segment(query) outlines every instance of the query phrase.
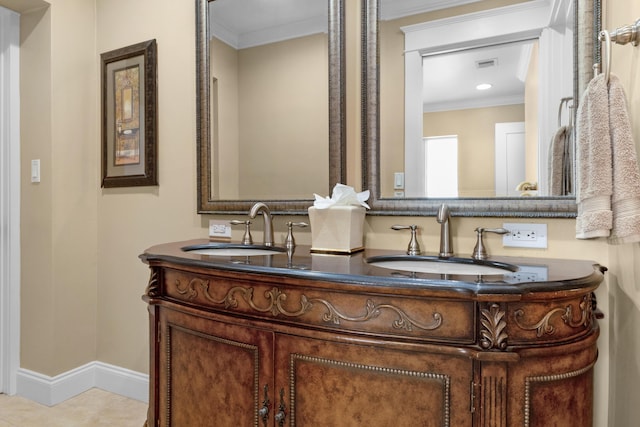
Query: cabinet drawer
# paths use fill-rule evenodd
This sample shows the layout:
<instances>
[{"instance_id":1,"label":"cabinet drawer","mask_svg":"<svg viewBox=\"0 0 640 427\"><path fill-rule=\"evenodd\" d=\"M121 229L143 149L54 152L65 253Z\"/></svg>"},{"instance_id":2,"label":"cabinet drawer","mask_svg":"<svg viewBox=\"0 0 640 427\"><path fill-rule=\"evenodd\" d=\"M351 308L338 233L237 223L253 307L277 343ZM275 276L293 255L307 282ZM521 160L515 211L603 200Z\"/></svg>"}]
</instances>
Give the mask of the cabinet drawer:
<instances>
[{"instance_id":1,"label":"cabinet drawer","mask_svg":"<svg viewBox=\"0 0 640 427\"><path fill-rule=\"evenodd\" d=\"M514 345L544 344L568 341L575 339L590 333L594 325L593 304L591 293L581 294L571 298L548 301L541 301L522 303L509 303L507 311L509 344Z\"/></svg>"},{"instance_id":2,"label":"cabinet drawer","mask_svg":"<svg viewBox=\"0 0 640 427\"><path fill-rule=\"evenodd\" d=\"M378 294L361 294L271 282L232 279L221 276L206 276L178 270L168 269L164 271L163 284L164 294L169 298L210 310L241 315L289 324L297 324L344 332L368 333L377 336L396 336L424 341L433 340L467 344L475 342L475 303L471 301L455 301L442 299L407 297Z\"/></svg>"}]
</instances>

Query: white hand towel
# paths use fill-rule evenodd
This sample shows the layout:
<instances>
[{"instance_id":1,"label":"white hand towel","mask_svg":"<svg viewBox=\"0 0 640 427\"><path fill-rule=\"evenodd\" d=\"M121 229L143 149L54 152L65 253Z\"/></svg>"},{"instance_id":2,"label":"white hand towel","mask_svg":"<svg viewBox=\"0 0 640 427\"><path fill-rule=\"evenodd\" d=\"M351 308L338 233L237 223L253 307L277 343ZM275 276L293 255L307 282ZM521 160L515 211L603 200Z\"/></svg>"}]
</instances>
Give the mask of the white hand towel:
<instances>
[{"instance_id":1,"label":"white hand towel","mask_svg":"<svg viewBox=\"0 0 640 427\"><path fill-rule=\"evenodd\" d=\"M615 244L640 242L640 173L638 165L637 155L627 108L626 97L622 86L617 76L611 74L609 81L609 124L611 136L613 179L613 187L611 203L613 215L613 222L609 242Z\"/></svg>"},{"instance_id":2,"label":"white hand towel","mask_svg":"<svg viewBox=\"0 0 640 427\"><path fill-rule=\"evenodd\" d=\"M573 156L573 126L561 126L556 132L550 145L549 152L549 157L548 196L561 196L568 195L573 193L573 166L574 161Z\"/></svg>"},{"instance_id":3,"label":"white hand towel","mask_svg":"<svg viewBox=\"0 0 640 427\"><path fill-rule=\"evenodd\" d=\"M564 179L564 165L565 147L568 128L565 126L561 126L557 131L553 137L549 151L549 196L558 196L563 195Z\"/></svg>"},{"instance_id":4,"label":"white hand towel","mask_svg":"<svg viewBox=\"0 0 640 427\"><path fill-rule=\"evenodd\" d=\"M612 181L612 156L609 122L608 90L605 76L601 74L590 81L580 103L577 114L576 140L577 164L577 185L576 198L578 213L576 220L576 238L583 239L609 236L613 221L613 215L611 209Z\"/></svg>"},{"instance_id":5,"label":"white hand towel","mask_svg":"<svg viewBox=\"0 0 640 427\"><path fill-rule=\"evenodd\" d=\"M562 195L567 195L574 194L574 166L575 162L574 147L574 126L568 126L567 129L565 141L564 165L563 182L563 191Z\"/></svg>"}]
</instances>

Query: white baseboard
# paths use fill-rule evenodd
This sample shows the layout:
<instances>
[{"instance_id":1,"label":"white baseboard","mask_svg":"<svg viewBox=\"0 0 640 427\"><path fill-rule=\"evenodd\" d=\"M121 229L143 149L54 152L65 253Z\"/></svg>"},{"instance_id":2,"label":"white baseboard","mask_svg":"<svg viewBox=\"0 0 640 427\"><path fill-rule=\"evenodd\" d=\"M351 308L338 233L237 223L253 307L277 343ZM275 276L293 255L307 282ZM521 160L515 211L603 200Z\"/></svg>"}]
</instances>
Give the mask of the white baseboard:
<instances>
[{"instance_id":1,"label":"white baseboard","mask_svg":"<svg viewBox=\"0 0 640 427\"><path fill-rule=\"evenodd\" d=\"M84 392L92 388L98 388L144 402L148 402L149 379L148 375L96 361L79 367L54 377L50 377L27 369L19 369L17 375L17 394L26 398L48 406L52 406Z\"/></svg>"}]
</instances>

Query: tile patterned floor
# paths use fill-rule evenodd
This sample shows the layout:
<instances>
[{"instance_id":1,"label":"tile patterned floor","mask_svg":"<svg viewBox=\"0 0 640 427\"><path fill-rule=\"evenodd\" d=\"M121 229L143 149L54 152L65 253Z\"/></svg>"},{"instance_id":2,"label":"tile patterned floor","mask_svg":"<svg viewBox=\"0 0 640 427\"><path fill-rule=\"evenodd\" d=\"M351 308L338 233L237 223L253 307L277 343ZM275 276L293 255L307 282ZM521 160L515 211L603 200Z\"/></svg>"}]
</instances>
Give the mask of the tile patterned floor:
<instances>
[{"instance_id":1,"label":"tile patterned floor","mask_svg":"<svg viewBox=\"0 0 640 427\"><path fill-rule=\"evenodd\" d=\"M94 388L73 398L52 407L48 407L18 396L9 396L0 394L0 427L138 427L142 427L146 419L147 404L142 402Z\"/></svg>"}]
</instances>

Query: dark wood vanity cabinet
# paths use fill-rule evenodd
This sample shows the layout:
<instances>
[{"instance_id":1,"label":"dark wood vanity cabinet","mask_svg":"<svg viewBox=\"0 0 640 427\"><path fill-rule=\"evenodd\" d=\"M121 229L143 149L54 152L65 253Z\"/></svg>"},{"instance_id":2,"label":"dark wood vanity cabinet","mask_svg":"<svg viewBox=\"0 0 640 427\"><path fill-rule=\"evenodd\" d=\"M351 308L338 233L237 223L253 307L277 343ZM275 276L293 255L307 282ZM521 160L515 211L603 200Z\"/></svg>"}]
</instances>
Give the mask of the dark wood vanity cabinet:
<instances>
[{"instance_id":1,"label":"dark wood vanity cabinet","mask_svg":"<svg viewBox=\"0 0 640 427\"><path fill-rule=\"evenodd\" d=\"M471 425L471 412L456 410L452 415L450 405L469 405L469 387L472 377L472 363L464 357L412 350L384 349L372 344L349 344L332 341L330 336L309 338L238 325L216 317L200 318L177 311L160 308L160 351L165 357L158 365L158 424L162 426L277 426L276 415L282 409L284 425L317 426L420 426Z\"/></svg>"},{"instance_id":2,"label":"dark wood vanity cabinet","mask_svg":"<svg viewBox=\"0 0 640 427\"><path fill-rule=\"evenodd\" d=\"M319 278L233 271L147 258L153 273L145 296L150 312L151 374L148 425L181 427L296 426L496 426L590 426L592 417L593 369L597 356L597 324L593 317L592 292L603 277L597 272L579 287L572 290L480 295L459 290L426 289L420 286L392 287L363 283L341 283Z\"/></svg>"}]
</instances>

